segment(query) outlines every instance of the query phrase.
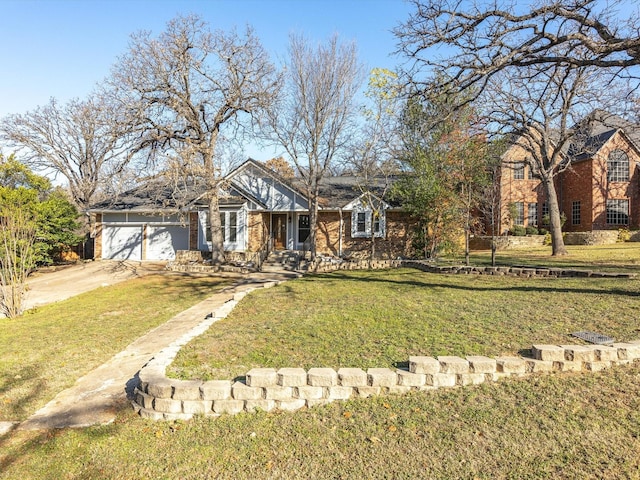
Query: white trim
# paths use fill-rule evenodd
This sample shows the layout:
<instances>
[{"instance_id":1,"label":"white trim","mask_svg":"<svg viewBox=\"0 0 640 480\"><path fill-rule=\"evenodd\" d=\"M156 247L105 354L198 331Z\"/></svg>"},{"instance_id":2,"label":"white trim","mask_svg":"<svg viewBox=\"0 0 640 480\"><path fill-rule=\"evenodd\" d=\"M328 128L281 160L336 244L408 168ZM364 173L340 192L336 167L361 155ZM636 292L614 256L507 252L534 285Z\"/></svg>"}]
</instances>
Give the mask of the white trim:
<instances>
[{"instance_id":1,"label":"white trim","mask_svg":"<svg viewBox=\"0 0 640 480\"><path fill-rule=\"evenodd\" d=\"M366 207L360 202L352 206L351 215L351 238L371 238L373 233L374 238L384 238L386 235L386 212L384 206L384 202L382 202L382 208L379 213L380 215L379 222L380 228L378 232L373 232L373 227L374 223L373 218L374 211L370 208ZM365 231L357 231L358 223L358 214L364 214L365 218Z\"/></svg>"}]
</instances>

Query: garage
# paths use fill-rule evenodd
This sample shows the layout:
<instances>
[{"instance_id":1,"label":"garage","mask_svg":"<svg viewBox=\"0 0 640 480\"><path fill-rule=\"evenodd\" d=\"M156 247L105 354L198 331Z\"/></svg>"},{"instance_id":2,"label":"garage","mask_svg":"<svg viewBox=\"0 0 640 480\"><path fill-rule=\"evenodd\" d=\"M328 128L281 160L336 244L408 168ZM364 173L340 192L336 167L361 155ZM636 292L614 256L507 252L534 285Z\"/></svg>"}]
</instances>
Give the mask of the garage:
<instances>
[{"instance_id":1,"label":"garage","mask_svg":"<svg viewBox=\"0 0 640 480\"><path fill-rule=\"evenodd\" d=\"M189 250L189 232L188 228L177 225L148 225L147 230L147 237L146 260L171 260L175 259L175 252L178 250Z\"/></svg>"},{"instance_id":2,"label":"garage","mask_svg":"<svg viewBox=\"0 0 640 480\"><path fill-rule=\"evenodd\" d=\"M103 247L102 258L118 260L141 260L142 256L142 234L143 230L142 226L108 225L103 226Z\"/></svg>"}]
</instances>

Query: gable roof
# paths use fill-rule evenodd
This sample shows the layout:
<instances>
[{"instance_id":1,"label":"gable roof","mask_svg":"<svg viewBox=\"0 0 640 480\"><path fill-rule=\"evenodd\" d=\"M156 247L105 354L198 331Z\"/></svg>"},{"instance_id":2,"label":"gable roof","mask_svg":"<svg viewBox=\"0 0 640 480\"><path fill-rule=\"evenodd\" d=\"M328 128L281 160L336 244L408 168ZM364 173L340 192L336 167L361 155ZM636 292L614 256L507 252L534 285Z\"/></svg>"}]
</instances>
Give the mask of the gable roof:
<instances>
[{"instance_id":1,"label":"gable roof","mask_svg":"<svg viewBox=\"0 0 640 480\"><path fill-rule=\"evenodd\" d=\"M93 213L131 211L136 212L174 212L191 208L206 207L206 201L202 198L205 192L202 183L188 185L183 188L177 188L170 184L165 177L157 177L112 198L95 204L88 210ZM394 177L385 178L381 177L370 179L366 188L364 188L362 178L355 176L327 176L319 181L319 205L322 210L336 210L347 207L367 192L381 198L389 182L395 181ZM260 162L250 158L225 176L227 187L227 194L220 197L220 206L238 205L248 201L265 210L269 210L269 205L261 198L244 185L240 178L244 171L252 168L291 191L296 196L308 204L305 185L301 179L287 180ZM396 203L389 202L393 206L400 206Z\"/></svg>"},{"instance_id":2,"label":"gable roof","mask_svg":"<svg viewBox=\"0 0 640 480\"><path fill-rule=\"evenodd\" d=\"M572 127L574 141L566 143L560 154L574 162L579 162L592 158L612 138L617 134L621 134L640 155L640 126L632 123L619 116L600 109L596 109ZM506 157L512 146L518 144L515 138L502 157ZM557 138L552 138L552 142L557 142Z\"/></svg>"}]
</instances>

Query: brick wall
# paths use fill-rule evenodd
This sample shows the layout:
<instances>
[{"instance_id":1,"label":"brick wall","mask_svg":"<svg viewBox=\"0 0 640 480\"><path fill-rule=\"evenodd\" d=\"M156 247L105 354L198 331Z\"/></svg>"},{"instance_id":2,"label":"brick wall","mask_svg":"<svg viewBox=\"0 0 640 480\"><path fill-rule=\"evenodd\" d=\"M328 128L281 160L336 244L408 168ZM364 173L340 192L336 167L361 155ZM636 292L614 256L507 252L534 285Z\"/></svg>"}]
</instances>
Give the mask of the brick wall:
<instances>
[{"instance_id":1,"label":"brick wall","mask_svg":"<svg viewBox=\"0 0 640 480\"><path fill-rule=\"evenodd\" d=\"M198 250L199 246L198 243L199 221L199 217L198 212L189 212L189 250Z\"/></svg>"},{"instance_id":2,"label":"brick wall","mask_svg":"<svg viewBox=\"0 0 640 480\"><path fill-rule=\"evenodd\" d=\"M268 238L269 232L269 228L270 214L261 212L249 212L247 216L247 225L249 234L248 237L248 243L247 250L251 252L258 252L260 249Z\"/></svg>"},{"instance_id":3,"label":"brick wall","mask_svg":"<svg viewBox=\"0 0 640 480\"><path fill-rule=\"evenodd\" d=\"M385 215L385 236L381 238L375 238L375 244L376 258L395 258L409 255L411 250L412 227L414 223L406 212L387 211ZM338 256L339 252L339 221L340 217L338 212L319 212L317 247L318 252ZM355 238L351 236L351 212L343 212L342 252L343 256L358 258L369 257L371 250L371 238Z\"/></svg>"},{"instance_id":4,"label":"brick wall","mask_svg":"<svg viewBox=\"0 0 640 480\"><path fill-rule=\"evenodd\" d=\"M640 228L640 172L637 165L640 160L640 156L630 145L624 135L616 133L600 150L593 158L573 163L571 167L556 177L556 187L560 209L567 217L563 230L570 232L613 229L621 228L621 225L611 225L606 223L606 199L629 199L630 210L629 227ZM536 180L528 180L528 165L525 169L524 179L513 179L513 169L507 167L503 168L500 184L501 188L502 233L509 228L508 215L510 203L523 201L525 224L528 214L528 204L538 202L538 223L542 221L542 205L547 199L540 182ZM606 167L609 153L618 147L629 155L630 171L630 180L625 182L608 183ZM521 148L514 146L505 153L505 158L510 161L523 161L527 155ZM575 201L580 201L580 224L572 225L572 206Z\"/></svg>"}]
</instances>

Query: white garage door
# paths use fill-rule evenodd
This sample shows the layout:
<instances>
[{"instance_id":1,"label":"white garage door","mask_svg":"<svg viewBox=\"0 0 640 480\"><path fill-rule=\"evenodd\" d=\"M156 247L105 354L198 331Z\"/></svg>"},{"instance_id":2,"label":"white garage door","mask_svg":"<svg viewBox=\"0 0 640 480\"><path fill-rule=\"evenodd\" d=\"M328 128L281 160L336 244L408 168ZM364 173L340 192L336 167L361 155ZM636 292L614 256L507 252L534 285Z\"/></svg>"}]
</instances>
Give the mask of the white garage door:
<instances>
[{"instance_id":1,"label":"white garage door","mask_svg":"<svg viewBox=\"0 0 640 480\"><path fill-rule=\"evenodd\" d=\"M141 260L142 248L142 226L103 226L103 250L102 257L106 259L129 260Z\"/></svg>"},{"instance_id":2,"label":"white garage door","mask_svg":"<svg viewBox=\"0 0 640 480\"><path fill-rule=\"evenodd\" d=\"M147 241L146 260L171 260L175 259L175 252L178 250L189 250L189 232L188 228L182 227L177 225L169 226L155 226L149 225L147 228Z\"/></svg>"}]
</instances>

